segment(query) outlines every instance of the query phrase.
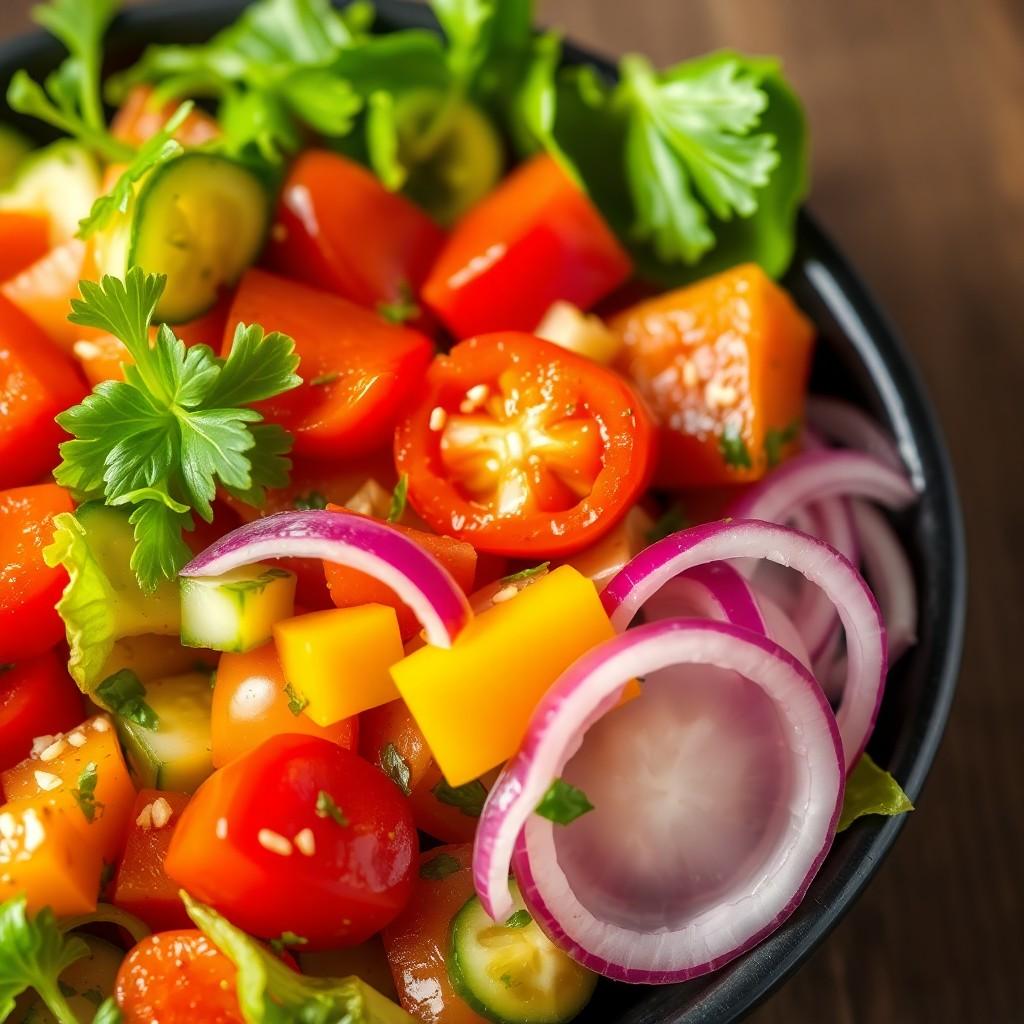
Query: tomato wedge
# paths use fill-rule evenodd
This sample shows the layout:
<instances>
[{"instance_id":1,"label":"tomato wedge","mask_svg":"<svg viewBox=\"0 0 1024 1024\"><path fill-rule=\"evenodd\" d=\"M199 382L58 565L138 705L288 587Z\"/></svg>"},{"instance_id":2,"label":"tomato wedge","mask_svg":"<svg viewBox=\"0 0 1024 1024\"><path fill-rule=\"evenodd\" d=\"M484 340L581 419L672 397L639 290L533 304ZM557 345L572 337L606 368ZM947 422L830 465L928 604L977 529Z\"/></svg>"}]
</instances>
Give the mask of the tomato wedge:
<instances>
[{"instance_id":1,"label":"tomato wedge","mask_svg":"<svg viewBox=\"0 0 1024 1024\"><path fill-rule=\"evenodd\" d=\"M52 540L52 518L59 513L72 511L74 506L66 491L53 483L0 491L0 663L15 663L42 653L64 638L64 625L54 607L67 583L67 575L62 567L50 568L43 562L42 551Z\"/></svg>"},{"instance_id":2,"label":"tomato wedge","mask_svg":"<svg viewBox=\"0 0 1024 1024\"><path fill-rule=\"evenodd\" d=\"M384 443L408 400L416 391L434 348L429 338L414 330L392 325L344 298L252 268L242 277L227 321L223 351L229 351L237 323L260 324L268 331L281 331L293 337L301 361L298 373L305 379L300 387L257 405L269 420L280 423L295 436L295 454L333 460L369 453Z\"/></svg>"},{"instance_id":3,"label":"tomato wedge","mask_svg":"<svg viewBox=\"0 0 1024 1024\"><path fill-rule=\"evenodd\" d=\"M553 302L563 299L585 310L624 282L631 272L631 261L591 202L551 157L539 155L518 168L459 222L437 260L421 292L426 303L458 338L499 330L534 330Z\"/></svg>"},{"instance_id":4,"label":"tomato wedge","mask_svg":"<svg viewBox=\"0 0 1024 1024\"><path fill-rule=\"evenodd\" d=\"M585 547L612 528L645 489L651 473L653 427L639 398L616 373L530 335L511 332L481 336L460 344L434 360L416 406L401 420L394 439L397 470L408 474L410 502L433 530L469 541L478 549L525 559L564 555Z\"/></svg>"},{"instance_id":5,"label":"tomato wedge","mask_svg":"<svg viewBox=\"0 0 1024 1024\"><path fill-rule=\"evenodd\" d=\"M336 293L370 309L398 308L416 297L445 239L444 233L426 214L404 197L387 190L374 175L352 160L323 150L308 150L296 159L284 184L267 250L267 264L280 273Z\"/></svg>"}]
</instances>

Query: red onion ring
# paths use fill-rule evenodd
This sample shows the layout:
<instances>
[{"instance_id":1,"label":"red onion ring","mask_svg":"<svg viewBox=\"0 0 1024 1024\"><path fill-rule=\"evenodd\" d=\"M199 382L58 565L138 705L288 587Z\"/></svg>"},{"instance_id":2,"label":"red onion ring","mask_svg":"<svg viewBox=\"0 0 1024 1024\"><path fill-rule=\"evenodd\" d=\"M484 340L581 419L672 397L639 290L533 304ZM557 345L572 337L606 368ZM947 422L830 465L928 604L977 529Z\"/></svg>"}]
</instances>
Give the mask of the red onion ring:
<instances>
[{"instance_id":1,"label":"red onion ring","mask_svg":"<svg viewBox=\"0 0 1024 1024\"><path fill-rule=\"evenodd\" d=\"M467 598L449 572L438 561L415 542L382 522L344 512L314 510L282 512L244 524L213 543L181 570L181 576L218 576L232 569L271 558L308 557L338 563L363 572L386 584L415 614L431 644L447 648L472 616Z\"/></svg>"},{"instance_id":2,"label":"red onion ring","mask_svg":"<svg viewBox=\"0 0 1024 1024\"><path fill-rule=\"evenodd\" d=\"M873 456L891 468L903 471L904 463L892 438L872 419L863 410L843 400L822 396L808 396L806 403L807 419L813 429L829 441Z\"/></svg>"}]
</instances>

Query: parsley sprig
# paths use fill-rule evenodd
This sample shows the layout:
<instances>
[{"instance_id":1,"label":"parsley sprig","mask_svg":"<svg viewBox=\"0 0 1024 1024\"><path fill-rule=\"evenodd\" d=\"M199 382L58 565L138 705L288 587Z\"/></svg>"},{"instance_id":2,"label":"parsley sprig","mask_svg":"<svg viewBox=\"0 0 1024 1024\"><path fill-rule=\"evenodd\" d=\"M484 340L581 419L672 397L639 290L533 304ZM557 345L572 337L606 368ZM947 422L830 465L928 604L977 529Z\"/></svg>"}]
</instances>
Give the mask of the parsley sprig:
<instances>
[{"instance_id":1,"label":"parsley sprig","mask_svg":"<svg viewBox=\"0 0 1024 1024\"><path fill-rule=\"evenodd\" d=\"M194 527L193 513L208 522L213 519L212 501L219 486L246 503L262 504L266 487L283 486L287 480L291 438L280 426L261 422L264 417L249 405L300 385L293 340L277 332L265 336L261 327L238 324L229 356L220 359L204 344L189 348L164 324L151 345L148 330L167 278L132 267L123 281L106 275L100 283L81 282L82 299L73 300L72 322L108 331L124 342L133 362L125 366L125 381L103 381L82 403L61 414L57 422L75 438L60 445L62 459L54 478L79 500L102 499L109 505L129 505L136 543L130 564L144 590L151 591L163 580L173 578L191 555L181 533Z\"/></svg>"}]
</instances>

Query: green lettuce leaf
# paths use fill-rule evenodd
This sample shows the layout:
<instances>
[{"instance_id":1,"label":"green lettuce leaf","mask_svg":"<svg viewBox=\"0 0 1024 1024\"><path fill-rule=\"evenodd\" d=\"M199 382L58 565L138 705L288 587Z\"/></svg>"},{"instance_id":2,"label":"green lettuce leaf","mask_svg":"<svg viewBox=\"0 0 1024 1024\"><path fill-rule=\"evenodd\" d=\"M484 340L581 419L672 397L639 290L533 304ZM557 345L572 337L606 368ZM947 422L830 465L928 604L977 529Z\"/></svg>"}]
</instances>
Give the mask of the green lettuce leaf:
<instances>
[{"instance_id":1,"label":"green lettuce leaf","mask_svg":"<svg viewBox=\"0 0 1024 1024\"><path fill-rule=\"evenodd\" d=\"M857 818L867 815L895 816L914 810L913 805L902 788L892 775L878 766L868 754L864 752L847 780L844 801L837 830L841 832L850 826Z\"/></svg>"}]
</instances>

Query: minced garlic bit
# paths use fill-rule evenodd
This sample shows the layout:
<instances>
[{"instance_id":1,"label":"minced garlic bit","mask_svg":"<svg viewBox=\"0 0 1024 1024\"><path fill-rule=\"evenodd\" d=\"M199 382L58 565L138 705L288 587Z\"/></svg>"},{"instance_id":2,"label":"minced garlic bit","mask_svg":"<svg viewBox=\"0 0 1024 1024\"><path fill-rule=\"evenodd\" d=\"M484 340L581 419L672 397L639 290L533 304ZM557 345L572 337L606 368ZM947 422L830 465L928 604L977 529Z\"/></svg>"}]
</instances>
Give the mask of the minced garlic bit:
<instances>
[{"instance_id":1,"label":"minced garlic bit","mask_svg":"<svg viewBox=\"0 0 1024 1024\"><path fill-rule=\"evenodd\" d=\"M219 817L215 825L215 835L217 839L223 840L227 838L228 832L228 822L226 817Z\"/></svg>"},{"instance_id":2,"label":"minced garlic bit","mask_svg":"<svg viewBox=\"0 0 1024 1024\"><path fill-rule=\"evenodd\" d=\"M289 856L292 852L292 844L290 840L284 836L270 829L265 828L261 828L257 835L257 841L264 848L270 852L283 856Z\"/></svg>"},{"instance_id":3,"label":"minced garlic bit","mask_svg":"<svg viewBox=\"0 0 1024 1024\"><path fill-rule=\"evenodd\" d=\"M152 803L147 803L142 809L136 819L136 823L142 830L149 830L152 826Z\"/></svg>"},{"instance_id":4,"label":"minced garlic bit","mask_svg":"<svg viewBox=\"0 0 1024 1024\"><path fill-rule=\"evenodd\" d=\"M24 853L31 853L41 846L46 837L46 832L42 822L33 808L27 808L23 815L23 826L24 830L23 849Z\"/></svg>"},{"instance_id":5,"label":"minced garlic bit","mask_svg":"<svg viewBox=\"0 0 1024 1024\"><path fill-rule=\"evenodd\" d=\"M432 409L429 419L429 429L432 431L442 431L447 421L447 415L446 411L443 407L437 406Z\"/></svg>"},{"instance_id":6,"label":"minced garlic bit","mask_svg":"<svg viewBox=\"0 0 1024 1024\"><path fill-rule=\"evenodd\" d=\"M34 778L39 788L45 791L51 791L59 787L62 782L60 776L41 770L34 770Z\"/></svg>"},{"instance_id":7,"label":"minced garlic bit","mask_svg":"<svg viewBox=\"0 0 1024 1024\"><path fill-rule=\"evenodd\" d=\"M54 760L62 754L66 748L66 744L63 739L59 738L55 740L39 753L39 759L44 762L48 762Z\"/></svg>"},{"instance_id":8,"label":"minced garlic bit","mask_svg":"<svg viewBox=\"0 0 1024 1024\"><path fill-rule=\"evenodd\" d=\"M172 816L172 809L168 801L164 797L159 797L151 804L151 812L152 824L155 829L163 828L170 820Z\"/></svg>"},{"instance_id":9,"label":"minced garlic bit","mask_svg":"<svg viewBox=\"0 0 1024 1024\"><path fill-rule=\"evenodd\" d=\"M469 414L475 411L479 408L486 402L490 395L490 388L485 384L479 384L471 387L467 390L465 399L460 404L460 411L464 414Z\"/></svg>"},{"instance_id":10,"label":"minced garlic bit","mask_svg":"<svg viewBox=\"0 0 1024 1024\"><path fill-rule=\"evenodd\" d=\"M496 604L503 603L515 597L519 592L518 588L513 584L509 584L497 591L492 598L492 603Z\"/></svg>"},{"instance_id":11,"label":"minced garlic bit","mask_svg":"<svg viewBox=\"0 0 1024 1024\"><path fill-rule=\"evenodd\" d=\"M77 729L66 736L66 740L72 747L79 748L83 746L87 743L87 738L84 733Z\"/></svg>"},{"instance_id":12,"label":"minced garlic bit","mask_svg":"<svg viewBox=\"0 0 1024 1024\"><path fill-rule=\"evenodd\" d=\"M103 717L98 717L92 721L92 728L97 732L104 733L109 731L111 727L109 721Z\"/></svg>"},{"instance_id":13,"label":"minced garlic bit","mask_svg":"<svg viewBox=\"0 0 1024 1024\"><path fill-rule=\"evenodd\" d=\"M34 738L30 752L30 756L34 758L38 758L42 751L54 743L56 737L53 735L48 734L39 736Z\"/></svg>"},{"instance_id":14,"label":"minced garlic bit","mask_svg":"<svg viewBox=\"0 0 1024 1024\"><path fill-rule=\"evenodd\" d=\"M314 856L316 851L315 844L315 838L311 829L307 827L301 830L294 838L294 844L300 853L308 857Z\"/></svg>"}]
</instances>

